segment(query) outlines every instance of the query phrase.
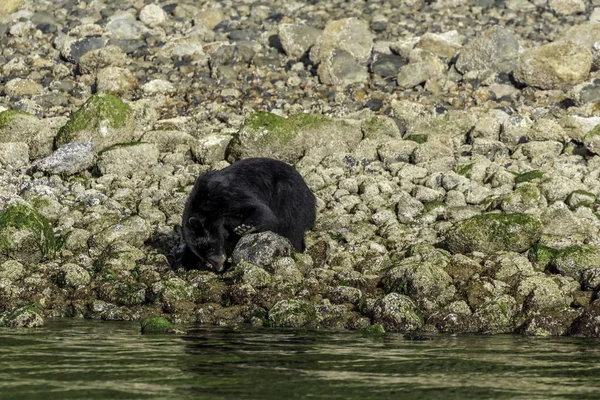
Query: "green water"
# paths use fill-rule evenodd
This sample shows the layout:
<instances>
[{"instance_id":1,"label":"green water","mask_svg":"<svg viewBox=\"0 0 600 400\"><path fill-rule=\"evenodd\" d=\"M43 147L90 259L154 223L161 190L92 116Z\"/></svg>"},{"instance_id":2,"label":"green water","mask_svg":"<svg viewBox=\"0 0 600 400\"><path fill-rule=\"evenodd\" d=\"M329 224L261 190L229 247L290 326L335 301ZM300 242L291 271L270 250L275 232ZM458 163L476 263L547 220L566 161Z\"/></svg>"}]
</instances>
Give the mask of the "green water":
<instances>
[{"instance_id":1,"label":"green water","mask_svg":"<svg viewBox=\"0 0 600 400\"><path fill-rule=\"evenodd\" d=\"M186 336L142 336L139 332L139 324L85 321L55 321L40 329L24 330L0 329L0 399L44 399L137 398L264 399L464 399L468 398L545 399L598 399L600 386L600 341L574 338L529 338L517 336L433 336L432 340L412 341L395 334L382 339L365 338L356 333L302 332L259 330L239 331L211 328L193 330Z\"/></svg>"}]
</instances>

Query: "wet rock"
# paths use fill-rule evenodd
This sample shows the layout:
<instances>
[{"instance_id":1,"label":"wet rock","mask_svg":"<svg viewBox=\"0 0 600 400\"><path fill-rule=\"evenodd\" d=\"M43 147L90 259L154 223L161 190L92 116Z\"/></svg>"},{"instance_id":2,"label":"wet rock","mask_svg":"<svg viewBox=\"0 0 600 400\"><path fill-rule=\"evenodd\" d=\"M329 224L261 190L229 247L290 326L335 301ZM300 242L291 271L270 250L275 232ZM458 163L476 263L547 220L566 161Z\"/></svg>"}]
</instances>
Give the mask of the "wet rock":
<instances>
[{"instance_id":1,"label":"wet rock","mask_svg":"<svg viewBox=\"0 0 600 400\"><path fill-rule=\"evenodd\" d=\"M536 314L527 319L520 329L520 331L523 335L534 336L564 336L568 334L571 328L572 323L578 315L577 311L566 309L568 310L554 311L549 311Z\"/></svg>"},{"instance_id":2,"label":"wet rock","mask_svg":"<svg viewBox=\"0 0 600 400\"><path fill-rule=\"evenodd\" d=\"M572 278L580 282L585 289L595 289L595 285L589 285L586 278L593 276L586 274L591 270L600 268L600 248L589 245L574 246L566 247L558 251L552 260L552 264L558 273Z\"/></svg>"},{"instance_id":3,"label":"wet rock","mask_svg":"<svg viewBox=\"0 0 600 400\"><path fill-rule=\"evenodd\" d=\"M285 23L279 25L278 31L278 35L285 53L291 58L298 59L307 54L311 47L314 45L321 34L321 30L304 24L293 24Z\"/></svg>"},{"instance_id":4,"label":"wet rock","mask_svg":"<svg viewBox=\"0 0 600 400\"><path fill-rule=\"evenodd\" d=\"M318 64L329 58L331 53L335 50L340 50L349 54L360 64L366 63L370 56L373 45L373 35L370 31L366 22L355 18L344 19L329 21L324 30L310 51L310 59L314 64Z\"/></svg>"},{"instance_id":5,"label":"wet rock","mask_svg":"<svg viewBox=\"0 0 600 400\"><path fill-rule=\"evenodd\" d=\"M71 288L76 289L87 285L91 282L91 278L89 272L84 268L76 264L67 263L60 266L58 274L58 283L60 287L65 288Z\"/></svg>"},{"instance_id":6,"label":"wet rock","mask_svg":"<svg viewBox=\"0 0 600 400\"><path fill-rule=\"evenodd\" d=\"M582 82L588 77L591 68L592 60L591 52L583 47L572 42L563 40L551 43L526 51L521 57L514 73L516 80L524 84L544 89L563 89Z\"/></svg>"},{"instance_id":7,"label":"wet rock","mask_svg":"<svg viewBox=\"0 0 600 400\"><path fill-rule=\"evenodd\" d=\"M597 338L600 337L600 300L596 300L585 309L582 315L573 322L570 333L574 335L578 335L586 337L593 337Z\"/></svg>"},{"instance_id":8,"label":"wet rock","mask_svg":"<svg viewBox=\"0 0 600 400\"><path fill-rule=\"evenodd\" d=\"M8 260L0 264L0 280L7 280L13 282L17 281L23 277L25 273L25 269L23 265L19 262L15 260Z\"/></svg>"},{"instance_id":9,"label":"wet rock","mask_svg":"<svg viewBox=\"0 0 600 400\"><path fill-rule=\"evenodd\" d=\"M415 302L409 297L395 293L391 293L375 302L372 312L372 318L375 324L381 324L386 330L404 332L416 330L422 327L424 323L423 318Z\"/></svg>"},{"instance_id":10,"label":"wet rock","mask_svg":"<svg viewBox=\"0 0 600 400\"><path fill-rule=\"evenodd\" d=\"M11 328L32 328L39 327L44 325L44 320L36 309L31 306L24 306L14 310L0 314L0 326L3 326Z\"/></svg>"},{"instance_id":11,"label":"wet rock","mask_svg":"<svg viewBox=\"0 0 600 400\"><path fill-rule=\"evenodd\" d=\"M267 287L271 284L272 279L270 274L264 269L256 265L246 261L242 260L235 266L234 270L234 274L240 276L240 280L245 284L249 285L256 289L259 289Z\"/></svg>"},{"instance_id":12,"label":"wet rock","mask_svg":"<svg viewBox=\"0 0 600 400\"><path fill-rule=\"evenodd\" d=\"M542 226L538 218L527 214L513 213L515 214L484 214L473 217L455 224L446 234L446 242L451 252L465 254L477 251L488 254L497 251L509 251L522 252L528 250L540 238L542 231Z\"/></svg>"},{"instance_id":13,"label":"wet rock","mask_svg":"<svg viewBox=\"0 0 600 400\"><path fill-rule=\"evenodd\" d=\"M71 142L92 142L94 150L98 152L118 143L127 143L133 141L135 134L133 120L131 116L131 108L114 95L106 94L107 95L95 94L89 98L86 102L57 133L55 142L58 147Z\"/></svg>"},{"instance_id":14,"label":"wet rock","mask_svg":"<svg viewBox=\"0 0 600 400\"><path fill-rule=\"evenodd\" d=\"M517 309L517 305L515 299L509 295L505 294L493 299L486 301L482 306L477 308L473 316L479 321L479 331L489 333L508 333L514 331L514 319Z\"/></svg>"},{"instance_id":15,"label":"wet rock","mask_svg":"<svg viewBox=\"0 0 600 400\"><path fill-rule=\"evenodd\" d=\"M141 320L141 332L143 335L148 334L154 334L177 333L173 325L166 319L162 317L151 317Z\"/></svg>"},{"instance_id":16,"label":"wet rock","mask_svg":"<svg viewBox=\"0 0 600 400\"><path fill-rule=\"evenodd\" d=\"M471 71L480 70L490 70L500 72L510 72L514 70L519 59L519 44L517 39L513 33L502 27L497 25L488 29L479 35L469 40L463 47L456 62L456 66L457 70L464 74Z\"/></svg>"},{"instance_id":17,"label":"wet rock","mask_svg":"<svg viewBox=\"0 0 600 400\"><path fill-rule=\"evenodd\" d=\"M114 146L105 150L99 154L98 167L102 174L115 174L123 176L140 170L158 162L159 152L155 144L148 143L138 143L140 144L122 145Z\"/></svg>"},{"instance_id":18,"label":"wet rock","mask_svg":"<svg viewBox=\"0 0 600 400\"><path fill-rule=\"evenodd\" d=\"M8 255L12 258L26 264L39 262L46 257L54 257L57 247L56 241L51 223L44 217L28 205L23 203L11 203L2 211L0 211L0 260L4 259L4 255Z\"/></svg>"},{"instance_id":19,"label":"wet rock","mask_svg":"<svg viewBox=\"0 0 600 400\"><path fill-rule=\"evenodd\" d=\"M445 258L429 260L410 259L410 258L401 262L386 272L382 279L383 284L387 291L393 292L397 292L403 289L407 295L414 299L422 310L428 313L433 312L445 306L453 297L455 293L455 287L453 286L451 277L445 272L444 268L447 263Z\"/></svg>"},{"instance_id":20,"label":"wet rock","mask_svg":"<svg viewBox=\"0 0 600 400\"><path fill-rule=\"evenodd\" d=\"M292 248L290 243L287 239L272 232L268 231L255 234L245 235L240 239L233 252L232 259L235 264L245 261L263 267L268 267L272 265L278 257L287 257L291 255Z\"/></svg>"},{"instance_id":21,"label":"wet rock","mask_svg":"<svg viewBox=\"0 0 600 400\"><path fill-rule=\"evenodd\" d=\"M269 310L268 319L271 326L278 327L303 328L316 328L318 324L317 314L314 305L304 300L299 300L294 299L290 300L282 300L278 302Z\"/></svg>"},{"instance_id":22,"label":"wet rock","mask_svg":"<svg viewBox=\"0 0 600 400\"><path fill-rule=\"evenodd\" d=\"M91 142L83 143L73 142L62 146L49 156L43 159L36 161L33 165L39 170L51 174L58 174L73 175L86 170L95 164L96 156L93 150Z\"/></svg>"}]
</instances>

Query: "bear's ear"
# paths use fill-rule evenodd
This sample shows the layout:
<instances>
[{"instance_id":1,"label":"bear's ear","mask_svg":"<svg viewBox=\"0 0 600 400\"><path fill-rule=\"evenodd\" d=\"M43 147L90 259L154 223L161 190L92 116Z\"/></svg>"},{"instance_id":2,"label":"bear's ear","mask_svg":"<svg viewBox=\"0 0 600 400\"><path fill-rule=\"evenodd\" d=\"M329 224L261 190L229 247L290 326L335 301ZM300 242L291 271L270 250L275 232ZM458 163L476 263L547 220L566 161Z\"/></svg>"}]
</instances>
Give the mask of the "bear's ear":
<instances>
[{"instance_id":1,"label":"bear's ear","mask_svg":"<svg viewBox=\"0 0 600 400\"><path fill-rule=\"evenodd\" d=\"M190 217L188 220L188 224L191 229L197 232L203 230L203 225L202 221L198 218L194 217Z\"/></svg>"}]
</instances>

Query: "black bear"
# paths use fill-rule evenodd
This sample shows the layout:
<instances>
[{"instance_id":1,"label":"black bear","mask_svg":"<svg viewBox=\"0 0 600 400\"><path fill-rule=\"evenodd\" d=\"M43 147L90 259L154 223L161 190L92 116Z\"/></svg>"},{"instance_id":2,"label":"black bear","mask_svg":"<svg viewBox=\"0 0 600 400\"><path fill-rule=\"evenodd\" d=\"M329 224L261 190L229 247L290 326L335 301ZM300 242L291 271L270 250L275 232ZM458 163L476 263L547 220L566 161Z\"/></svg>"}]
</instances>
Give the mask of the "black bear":
<instances>
[{"instance_id":1,"label":"black bear","mask_svg":"<svg viewBox=\"0 0 600 400\"><path fill-rule=\"evenodd\" d=\"M187 268L211 265L218 272L223 272L226 259L236 242L245 234L256 232L271 231L289 239L296 250L302 253L305 249L304 238L305 232L313 227L316 217L316 202L313 194L297 171L284 162L267 158L250 158L236 162L221 170L207 172L198 178L185 205L181 233L184 243L179 262Z\"/></svg>"}]
</instances>

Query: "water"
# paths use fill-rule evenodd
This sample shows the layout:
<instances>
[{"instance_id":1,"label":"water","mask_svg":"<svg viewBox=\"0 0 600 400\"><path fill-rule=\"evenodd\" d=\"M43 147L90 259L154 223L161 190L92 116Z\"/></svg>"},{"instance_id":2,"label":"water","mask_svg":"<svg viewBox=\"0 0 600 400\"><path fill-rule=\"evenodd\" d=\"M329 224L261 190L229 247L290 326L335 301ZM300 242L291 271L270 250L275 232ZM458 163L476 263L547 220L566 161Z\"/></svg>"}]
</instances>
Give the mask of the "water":
<instances>
[{"instance_id":1,"label":"water","mask_svg":"<svg viewBox=\"0 0 600 400\"><path fill-rule=\"evenodd\" d=\"M68 320L51 322L42 328L30 330L0 329L0 399L113 399L117 398L282 399L465 399L469 398L520 399L598 399L600 386L600 340L573 338L531 338L516 336L432 336L433 340L410 341L397 334L376 340L353 333L304 332L199 328L186 336L141 336L138 323L122 323Z\"/></svg>"}]
</instances>

